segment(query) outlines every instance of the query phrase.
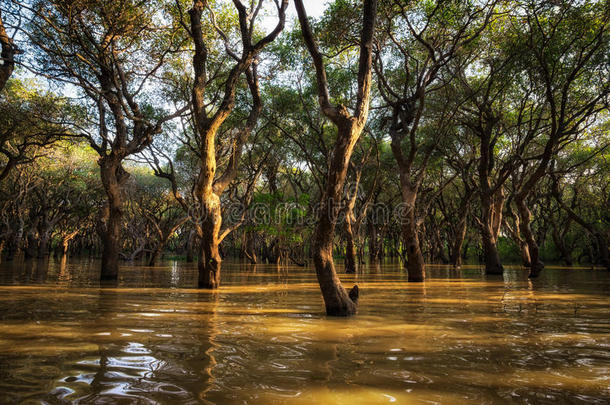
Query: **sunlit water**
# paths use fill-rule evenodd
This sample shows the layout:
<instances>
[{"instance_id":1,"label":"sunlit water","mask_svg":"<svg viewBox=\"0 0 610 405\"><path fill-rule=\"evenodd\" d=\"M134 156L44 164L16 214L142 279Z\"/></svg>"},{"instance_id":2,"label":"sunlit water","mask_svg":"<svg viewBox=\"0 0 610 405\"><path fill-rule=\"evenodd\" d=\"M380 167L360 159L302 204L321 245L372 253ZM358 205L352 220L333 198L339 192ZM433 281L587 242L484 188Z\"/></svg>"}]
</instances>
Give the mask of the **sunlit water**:
<instances>
[{"instance_id":1,"label":"sunlit water","mask_svg":"<svg viewBox=\"0 0 610 405\"><path fill-rule=\"evenodd\" d=\"M341 277L348 287L357 281L362 290L358 316L347 319L326 318L313 269L224 263L223 285L216 293L194 289L196 274L194 265L171 263L157 267L122 267L118 287L99 287L97 263L69 259L68 264L36 262L0 263L0 403L105 403L133 404L209 403L296 404L451 403L607 403L610 399L610 274L602 270L547 268L539 280L528 282L523 269L509 268L503 277L485 277L477 266L458 271L432 266L425 284L410 284L397 264L365 267L362 275Z\"/></svg>"}]
</instances>

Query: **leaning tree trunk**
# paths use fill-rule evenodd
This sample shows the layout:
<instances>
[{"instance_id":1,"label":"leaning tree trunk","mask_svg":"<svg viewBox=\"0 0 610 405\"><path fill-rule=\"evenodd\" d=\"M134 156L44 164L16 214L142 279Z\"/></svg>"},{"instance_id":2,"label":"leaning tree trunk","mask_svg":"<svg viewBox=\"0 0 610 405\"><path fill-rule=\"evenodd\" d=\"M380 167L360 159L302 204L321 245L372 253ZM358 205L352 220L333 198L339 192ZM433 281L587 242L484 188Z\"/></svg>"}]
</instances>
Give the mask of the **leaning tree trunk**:
<instances>
[{"instance_id":1,"label":"leaning tree trunk","mask_svg":"<svg viewBox=\"0 0 610 405\"><path fill-rule=\"evenodd\" d=\"M337 316L348 316L356 313L358 297L358 286L354 286L348 294L336 274L332 254L336 222L349 162L355 145L363 130L368 116L372 78L372 53L377 7L377 0L363 0L363 20L360 44L357 98L355 105L355 114L351 115L345 105L331 106L327 77L322 55L315 41L302 0L294 0L302 34L316 70L318 101L323 112L337 126L337 135L327 172L325 189L321 195L318 218L313 237L312 254L318 280L324 300L327 314Z\"/></svg>"},{"instance_id":2,"label":"leaning tree trunk","mask_svg":"<svg viewBox=\"0 0 610 405\"><path fill-rule=\"evenodd\" d=\"M120 244L120 233L122 224L123 214L122 207L123 201L121 188L126 181L129 175L123 168L119 160L107 157L100 159L100 171L102 183L107 196L107 202L102 212L100 224L101 228L100 230L102 238L101 277L102 280L117 280L118 276Z\"/></svg>"},{"instance_id":3,"label":"leaning tree trunk","mask_svg":"<svg viewBox=\"0 0 610 405\"><path fill-rule=\"evenodd\" d=\"M342 285L336 273L332 254L336 223L338 215L338 203L341 199L341 195L346 177L349 160L355 144L363 128L355 129L353 120L345 120L349 121L338 127L338 134L327 177L327 184L321 199L318 220L314 231L313 242L313 258L317 276L324 300L327 314L335 316L347 316L355 314L357 310L358 287L354 286L348 294Z\"/></svg>"}]
</instances>

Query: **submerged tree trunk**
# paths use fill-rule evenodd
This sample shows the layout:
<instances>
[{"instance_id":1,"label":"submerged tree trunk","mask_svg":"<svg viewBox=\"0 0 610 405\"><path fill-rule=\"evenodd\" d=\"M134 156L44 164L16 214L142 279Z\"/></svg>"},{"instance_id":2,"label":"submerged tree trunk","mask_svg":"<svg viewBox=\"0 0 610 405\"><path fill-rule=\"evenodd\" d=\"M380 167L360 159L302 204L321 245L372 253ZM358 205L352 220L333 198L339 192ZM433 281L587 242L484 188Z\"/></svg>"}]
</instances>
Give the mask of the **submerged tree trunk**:
<instances>
[{"instance_id":1,"label":"submerged tree trunk","mask_svg":"<svg viewBox=\"0 0 610 405\"><path fill-rule=\"evenodd\" d=\"M335 229L338 213L338 203L341 198L341 194L347 173L348 163L355 144L360 134L357 128L353 128L353 121L346 119L346 123L340 126L327 177L327 186L321 198L320 210L313 238L313 259L318 280L324 300L327 314L337 316L347 316L355 314L357 310L358 290L357 285L348 293L342 285L336 273L332 254Z\"/></svg>"},{"instance_id":2,"label":"submerged tree trunk","mask_svg":"<svg viewBox=\"0 0 610 405\"><path fill-rule=\"evenodd\" d=\"M493 196L486 192L481 192L481 207L482 213L481 234L483 249L483 257L485 265L485 270L486 274L497 275L503 274L503 266L500 259L497 244L502 214L502 209L504 201L504 195L501 189Z\"/></svg>"},{"instance_id":3,"label":"submerged tree trunk","mask_svg":"<svg viewBox=\"0 0 610 405\"><path fill-rule=\"evenodd\" d=\"M196 233L193 229L189 234L186 246L186 263L190 263L194 262L194 246L196 237Z\"/></svg>"},{"instance_id":4,"label":"submerged tree trunk","mask_svg":"<svg viewBox=\"0 0 610 405\"><path fill-rule=\"evenodd\" d=\"M105 207L103 208L100 223L100 230L102 242L101 272L100 276L102 280L117 280L118 276L120 245L120 233L122 224L123 214L122 207L123 203L122 192L122 187L126 182L129 175L123 168L120 160L108 156L100 159L100 171L102 183L107 196L107 201Z\"/></svg>"},{"instance_id":5,"label":"submerged tree trunk","mask_svg":"<svg viewBox=\"0 0 610 405\"><path fill-rule=\"evenodd\" d=\"M531 213L529 209L526 205L525 200L521 195L516 195L515 199L518 211L519 219L519 229L527 246L530 258L530 270L529 277L534 278L538 277L540 273L544 268L544 263L540 260L539 253L539 246L537 244L530 226L531 220Z\"/></svg>"},{"instance_id":6,"label":"submerged tree trunk","mask_svg":"<svg viewBox=\"0 0 610 405\"><path fill-rule=\"evenodd\" d=\"M418 231L418 227L415 209L415 201L418 194L407 185L402 184L402 193L404 205L404 210L401 219L401 227L406 251L407 261L406 266L408 274L408 281L413 282L423 282L425 278L425 263L419 240Z\"/></svg>"},{"instance_id":7,"label":"submerged tree trunk","mask_svg":"<svg viewBox=\"0 0 610 405\"><path fill-rule=\"evenodd\" d=\"M325 188L321 196L318 218L313 237L313 259L318 280L324 300L327 314L337 316L348 316L356 313L359 290L355 285L348 294L336 274L332 254L336 222L349 162L355 145L363 130L368 116L372 78L372 53L377 7L377 0L364 0L363 9L363 22L360 40L357 98L353 116L344 105L333 106L330 101L327 77L322 56L315 41L302 0L294 0L304 41L312 58L316 73L318 101L323 112L337 127L337 134L328 169Z\"/></svg>"},{"instance_id":8,"label":"submerged tree trunk","mask_svg":"<svg viewBox=\"0 0 610 405\"><path fill-rule=\"evenodd\" d=\"M219 197L210 190L210 194L204 194L202 201L202 211L204 216L201 223L200 246L200 252L198 264L199 273L198 282L199 288L217 289L220 285L221 265L222 260L219 251L219 234L222 221L221 212L220 201Z\"/></svg>"},{"instance_id":9,"label":"submerged tree trunk","mask_svg":"<svg viewBox=\"0 0 610 405\"><path fill-rule=\"evenodd\" d=\"M531 257L529 247L527 241L521 237L521 226L520 215L515 215L509 204L507 204L507 211L508 215L512 218L514 222L514 226L510 226L505 219L505 224L513 240L517 245L519 249L522 261L524 267L531 267Z\"/></svg>"},{"instance_id":10,"label":"submerged tree trunk","mask_svg":"<svg viewBox=\"0 0 610 405\"><path fill-rule=\"evenodd\" d=\"M358 264L357 261L356 248L355 244L352 224L354 220L351 210L346 211L345 226L346 240L345 261L345 272L351 274L356 273Z\"/></svg>"},{"instance_id":11,"label":"submerged tree trunk","mask_svg":"<svg viewBox=\"0 0 610 405\"><path fill-rule=\"evenodd\" d=\"M455 238L451 246L451 250L450 263L456 268L461 267L462 263L462 253L464 241L466 236L467 228L467 218L468 206L466 205L464 209L460 209L460 217Z\"/></svg>"}]
</instances>

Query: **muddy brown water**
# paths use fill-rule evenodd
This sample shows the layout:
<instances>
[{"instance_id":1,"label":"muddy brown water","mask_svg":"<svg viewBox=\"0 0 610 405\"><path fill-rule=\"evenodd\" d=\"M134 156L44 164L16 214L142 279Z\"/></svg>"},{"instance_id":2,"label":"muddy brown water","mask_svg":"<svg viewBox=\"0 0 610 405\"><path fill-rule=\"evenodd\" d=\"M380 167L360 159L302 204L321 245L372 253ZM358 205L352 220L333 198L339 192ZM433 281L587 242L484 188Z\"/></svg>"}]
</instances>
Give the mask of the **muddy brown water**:
<instances>
[{"instance_id":1,"label":"muddy brown water","mask_svg":"<svg viewBox=\"0 0 610 405\"><path fill-rule=\"evenodd\" d=\"M223 262L223 285L216 293L192 288L196 283L196 266L172 261L157 267L122 266L118 286L101 286L97 283L99 262L70 259L67 261L0 263L0 404L36 403L173 404L314 404L439 403L443 404L522 403L609 403L610 397L610 275L607 271L578 268L546 268L539 280L529 281L521 267L508 268L503 277L486 277L479 266L465 266L461 271L430 265L426 283L413 285L396 263L364 267L361 274L341 277L347 287L357 282L362 290L358 316L347 319L326 318L313 269Z\"/></svg>"}]
</instances>

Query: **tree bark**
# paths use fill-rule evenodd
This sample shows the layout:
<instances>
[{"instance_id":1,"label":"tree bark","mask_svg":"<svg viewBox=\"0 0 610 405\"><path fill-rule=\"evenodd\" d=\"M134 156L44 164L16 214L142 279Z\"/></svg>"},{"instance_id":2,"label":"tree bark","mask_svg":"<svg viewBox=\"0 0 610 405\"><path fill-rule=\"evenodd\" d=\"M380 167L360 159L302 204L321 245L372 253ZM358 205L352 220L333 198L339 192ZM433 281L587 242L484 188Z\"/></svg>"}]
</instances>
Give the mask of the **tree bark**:
<instances>
[{"instance_id":1,"label":"tree bark","mask_svg":"<svg viewBox=\"0 0 610 405\"><path fill-rule=\"evenodd\" d=\"M198 264L199 273L198 286L200 288L216 289L220 286L221 266L222 259L219 252L219 234L222 221L221 213L220 200L218 196L210 190L209 194L203 196L202 200L202 210L204 217L201 222L200 247L200 252Z\"/></svg>"},{"instance_id":2,"label":"tree bark","mask_svg":"<svg viewBox=\"0 0 610 405\"><path fill-rule=\"evenodd\" d=\"M118 276L120 244L120 233L123 217L123 203L122 188L130 175L123 168L120 159L113 159L111 155L100 158L99 162L100 166L100 173L103 186L107 196L107 201L105 206L102 210L100 224L100 230L102 242L101 272L100 276L102 280L117 280Z\"/></svg>"},{"instance_id":3,"label":"tree bark","mask_svg":"<svg viewBox=\"0 0 610 405\"><path fill-rule=\"evenodd\" d=\"M461 207L460 211L460 218L459 222L457 226L457 230L454 241L451 247L451 252L450 263L456 268L461 267L462 263L462 252L464 241L466 236L467 228L467 217L468 207L466 204L465 207Z\"/></svg>"},{"instance_id":4,"label":"tree bark","mask_svg":"<svg viewBox=\"0 0 610 405\"><path fill-rule=\"evenodd\" d=\"M423 282L425 278L425 263L421 249L419 240L416 214L415 209L415 203L417 196L417 192L413 190L407 185L403 184L401 188L405 211L402 212L401 227L406 250L407 260L406 266L408 274L408 281L413 282Z\"/></svg>"},{"instance_id":5,"label":"tree bark","mask_svg":"<svg viewBox=\"0 0 610 405\"><path fill-rule=\"evenodd\" d=\"M190 263L194 262L194 246L196 237L196 233L193 229L189 234L186 247L186 263Z\"/></svg>"},{"instance_id":6,"label":"tree bark","mask_svg":"<svg viewBox=\"0 0 610 405\"><path fill-rule=\"evenodd\" d=\"M540 273L544 268L544 264L539 257L539 246L537 244L530 226L531 220L531 213L525 202L525 200L521 195L517 194L515 197L519 218L519 229L527 246L530 258L530 264L531 262L529 277L534 278L538 277Z\"/></svg>"},{"instance_id":7,"label":"tree bark","mask_svg":"<svg viewBox=\"0 0 610 405\"><path fill-rule=\"evenodd\" d=\"M483 256L485 264L485 270L486 274L497 275L501 275L504 269L500 259L497 247L497 243L499 232L499 223L501 223L501 212L504 200L503 193L499 192L493 197L488 193L481 191L481 206L482 214L481 235L483 247Z\"/></svg>"},{"instance_id":8,"label":"tree bark","mask_svg":"<svg viewBox=\"0 0 610 405\"><path fill-rule=\"evenodd\" d=\"M351 274L356 273L357 269L357 259L356 250L353 232L352 226L353 214L349 211L346 215L346 224L345 228L346 234L346 244L345 269L346 273Z\"/></svg>"},{"instance_id":9,"label":"tree bark","mask_svg":"<svg viewBox=\"0 0 610 405\"><path fill-rule=\"evenodd\" d=\"M377 9L377 0L364 0L363 11L363 26L360 38L360 45L357 98L355 106L355 112L352 116L344 105L334 106L330 103L327 78L322 56L315 41L302 0L294 0L304 40L313 61L316 73L318 99L322 112L337 126L337 134L328 169L325 188L320 199L319 214L313 237L313 259L327 314L335 316L349 316L356 313L359 293L358 286L354 286L348 294L336 274L332 255L336 221L349 163L354 147L362 132L368 116L370 100L370 91L372 79L372 51Z\"/></svg>"},{"instance_id":10,"label":"tree bark","mask_svg":"<svg viewBox=\"0 0 610 405\"><path fill-rule=\"evenodd\" d=\"M358 129L350 125L353 121L348 120L346 124L339 127L335 146L327 177L327 186L321 198L320 210L313 238L313 259L318 280L324 300L327 314L333 316L347 316L355 314L357 310L358 287L354 286L349 294L342 285L336 273L332 254L335 229L338 213L338 203L341 199L341 194L347 173L348 163L356 141L360 135Z\"/></svg>"},{"instance_id":11,"label":"tree bark","mask_svg":"<svg viewBox=\"0 0 610 405\"><path fill-rule=\"evenodd\" d=\"M8 35L5 29L2 18L1 9L0 12L0 58L2 62L0 65L0 91L4 88L14 69L14 57L17 52L17 50L12 40Z\"/></svg>"}]
</instances>

